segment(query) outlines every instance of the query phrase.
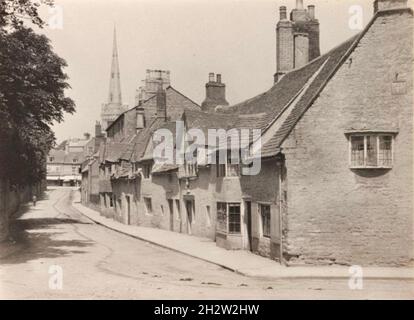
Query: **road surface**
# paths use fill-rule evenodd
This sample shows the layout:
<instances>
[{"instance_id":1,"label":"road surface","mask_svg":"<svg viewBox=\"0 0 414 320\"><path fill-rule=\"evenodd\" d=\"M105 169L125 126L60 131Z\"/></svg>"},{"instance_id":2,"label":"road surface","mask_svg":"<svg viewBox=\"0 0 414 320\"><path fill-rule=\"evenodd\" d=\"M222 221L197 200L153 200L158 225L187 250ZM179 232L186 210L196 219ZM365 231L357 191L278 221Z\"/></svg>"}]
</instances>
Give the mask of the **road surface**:
<instances>
[{"instance_id":1,"label":"road surface","mask_svg":"<svg viewBox=\"0 0 414 320\"><path fill-rule=\"evenodd\" d=\"M246 277L224 269L218 266L123 235L92 222L71 206L74 190L70 188L56 188L48 191L44 199L40 199L35 208L30 204L23 209L18 218L13 224L10 240L0 245L0 298L5 299L190 299L346 299L414 299L414 281L390 280L364 280L362 290L349 290L348 280L284 279L272 281Z\"/></svg>"}]
</instances>

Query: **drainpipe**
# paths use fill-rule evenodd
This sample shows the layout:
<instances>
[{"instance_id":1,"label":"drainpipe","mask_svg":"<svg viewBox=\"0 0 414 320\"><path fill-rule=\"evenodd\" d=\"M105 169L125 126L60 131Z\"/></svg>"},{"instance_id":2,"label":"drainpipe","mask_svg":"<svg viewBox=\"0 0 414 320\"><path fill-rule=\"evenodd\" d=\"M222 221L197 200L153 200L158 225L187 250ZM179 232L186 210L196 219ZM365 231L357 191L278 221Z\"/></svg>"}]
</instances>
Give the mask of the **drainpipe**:
<instances>
[{"instance_id":1,"label":"drainpipe","mask_svg":"<svg viewBox=\"0 0 414 320\"><path fill-rule=\"evenodd\" d=\"M283 194L282 189L282 179L283 165L284 163L282 159L278 159L277 161L277 165L279 169L279 232L280 236L279 243L279 254L280 264L284 265L283 256L283 213L282 198Z\"/></svg>"}]
</instances>

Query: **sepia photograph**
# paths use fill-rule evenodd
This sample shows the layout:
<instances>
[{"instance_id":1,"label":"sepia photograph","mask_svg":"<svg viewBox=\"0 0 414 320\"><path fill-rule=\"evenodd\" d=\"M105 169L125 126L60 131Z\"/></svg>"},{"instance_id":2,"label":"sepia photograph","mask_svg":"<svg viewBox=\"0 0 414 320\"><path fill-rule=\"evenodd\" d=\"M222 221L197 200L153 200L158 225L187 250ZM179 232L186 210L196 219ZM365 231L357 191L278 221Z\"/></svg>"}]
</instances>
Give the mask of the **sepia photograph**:
<instances>
[{"instance_id":1,"label":"sepia photograph","mask_svg":"<svg viewBox=\"0 0 414 320\"><path fill-rule=\"evenodd\" d=\"M136 300L154 300L151 305L141 307L156 319L180 318L189 319L236 315L262 320L274 300L414 300L414 143L413 100L414 27L413 0L0 0L0 300Z\"/></svg>"}]
</instances>

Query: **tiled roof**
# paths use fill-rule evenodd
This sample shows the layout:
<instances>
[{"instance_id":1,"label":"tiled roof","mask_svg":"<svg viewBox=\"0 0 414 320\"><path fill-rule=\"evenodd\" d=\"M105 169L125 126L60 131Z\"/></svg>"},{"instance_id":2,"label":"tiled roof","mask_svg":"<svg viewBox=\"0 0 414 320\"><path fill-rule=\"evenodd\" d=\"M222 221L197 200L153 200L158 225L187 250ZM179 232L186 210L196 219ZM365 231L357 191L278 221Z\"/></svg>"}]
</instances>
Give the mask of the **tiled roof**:
<instances>
[{"instance_id":1,"label":"tiled roof","mask_svg":"<svg viewBox=\"0 0 414 320\"><path fill-rule=\"evenodd\" d=\"M129 109L120 114L107 128L106 131L110 129L118 120L124 116L124 114L138 107L144 108L144 110L146 106L151 100L156 99L156 94L154 94L148 98L147 99L140 102L140 104ZM167 94L170 89L180 95L194 104L193 108L195 110L200 108L199 104L198 104L191 99L186 96L171 86L166 87L166 92ZM168 99L168 94L167 97L167 113L168 111L168 106L170 105ZM187 108L185 108L189 110L191 109Z\"/></svg>"},{"instance_id":2,"label":"tiled roof","mask_svg":"<svg viewBox=\"0 0 414 320\"><path fill-rule=\"evenodd\" d=\"M164 120L160 118L155 118L149 125L149 126L141 130L137 135L131 157L131 161L136 162L141 161L141 160L144 155L147 145L151 138L154 131L161 127L165 124Z\"/></svg>"},{"instance_id":3,"label":"tiled roof","mask_svg":"<svg viewBox=\"0 0 414 320\"><path fill-rule=\"evenodd\" d=\"M47 161L47 163L52 164L80 164L84 161L84 157L83 152L70 152L66 153L64 150L52 149L49 153ZM52 157L54 161L49 161L50 157Z\"/></svg>"},{"instance_id":4,"label":"tiled roof","mask_svg":"<svg viewBox=\"0 0 414 320\"><path fill-rule=\"evenodd\" d=\"M109 162L118 162L128 147L128 144L124 143L112 142L107 142L105 146L105 150L104 161Z\"/></svg>"},{"instance_id":5,"label":"tiled roof","mask_svg":"<svg viewBox=\"0 0 414 320\"><path fill-rule=\"evenodd\" d=\"M249 129L249 141L241 141L247 146L252 140L253 129L261 129L268 120L265 113L255 114L237 114L215 113L208 113L200 111L186 111L184 114L184 118L187 130L194 129L198 129L202 130L206 138L208 137L208 129L223 129L227 131L232 130L233 134L228 137L226 144L218 146L221 149L230 147L230 142L231 136L237 135L240 140L245 137L245 136L239 132L243 129ZM234 131L235 128L238 131Z\"/></svg>"},{"instance_id":6,"label":"tiled roof","mask_svg":"<svg viewBox=\"0 0 414 320\"><path fill-rule=\"evenodd\" d=\"M236 129L240 129L244 128L249 129L256 129L262 127L264 122L266 121L266 114L262 113L247 114L239 115L223 113L209 113L201 111L187 110L184 113L184 120L186 124L187 130L194 128L202 130L207 136L207 129L220 129L229 130L234 128Z\"/></svg>"},{"instance_id":7,"label":"tiled roof","mask_svg":"<svg viewBox=\"0 0 414 320\"><path fill-rule=\"evenodd\" d=\"M176 170L180 167L179 166L174 164L155 164L152 170L152 174L161 174Z\"/></svg>"},{"instance_id":8,"label":"tiled roof","mask_svg":"<svg viewBox=\"0 0 414 320\"><path fill-rule=\"evenodd\" d=\"M295 102L295 105L272 138L262 146L261 155L263 157L273 156L299 120L316 98L320 91L331 77L341 63L342 60L345 55L351 48L358 36L355 36L350 39L314 61L314 62L301 69L294 71L294 78L306 79L307 82L311 77L315 75L314 78L298 101ZM292 81L292 76L289 72L281 81L281 85L285 79L291 81ZM278 116L278 112L275 111L270 113L272 119ZM306 74L306 77L300 75L301 72ZM296 94L290 98L296 97ZM305 82L302 87L307 83Z\"/></svg>"}]
</instances>

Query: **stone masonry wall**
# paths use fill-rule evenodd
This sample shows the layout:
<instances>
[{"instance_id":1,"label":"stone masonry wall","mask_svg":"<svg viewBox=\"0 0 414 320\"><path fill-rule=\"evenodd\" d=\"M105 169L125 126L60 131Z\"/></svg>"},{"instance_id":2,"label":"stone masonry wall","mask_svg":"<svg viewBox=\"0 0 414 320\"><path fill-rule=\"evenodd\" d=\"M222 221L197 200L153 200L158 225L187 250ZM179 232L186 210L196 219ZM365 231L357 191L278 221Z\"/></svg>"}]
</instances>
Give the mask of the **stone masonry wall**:
<instances>
[{"instance_id":1,"label":"stone masonry wall","mask_svg":"<svg viewBox=\"0 0 414 320\"><path fill-rule=\"evenodd\" d=\"M286 158L288 192L287 239L285 250L290 258L290 263L296 263L395 266L407 265L413 262L413 113L412 80L413 64L413 17L409 12L380 15L347 60L330 81L318 98L298 123L282 147ZM382 130L398 130L394 143L394 160L392 170L351 170L349 160L349 143L345 132L351 129Z\"/></svg>"}]
</instances>

